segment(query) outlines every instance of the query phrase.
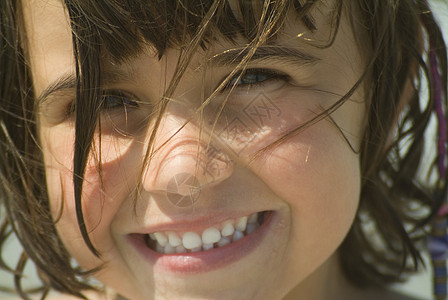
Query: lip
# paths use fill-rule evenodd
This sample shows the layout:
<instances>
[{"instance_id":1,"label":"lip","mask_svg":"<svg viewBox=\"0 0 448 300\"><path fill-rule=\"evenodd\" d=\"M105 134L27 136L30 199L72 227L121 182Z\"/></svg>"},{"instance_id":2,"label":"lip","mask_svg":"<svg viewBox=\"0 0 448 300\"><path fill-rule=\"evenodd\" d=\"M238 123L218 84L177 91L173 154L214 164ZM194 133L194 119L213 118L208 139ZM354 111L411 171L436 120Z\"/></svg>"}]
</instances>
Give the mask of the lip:
<instances>
[{"instance_id":1,"label":"lip","mask_svg":"<svg viewBox=\"0 0 448 300\"><path fill-rule=\"evenodd\" d=\"M153 267L155 272L167 272L180 274L191 275L209 272L236 262L253 252L265 238L277 218L277 214L273 211L269 211L265 213L264 220L260 227L252 233L237 241L222 247L216 248L206 251L188 253L174 254L167 254L159 253L149 248L146 244L144 238L144 234L134 233L128 235L127 238L130 243Z\"/></svg>"}]
</instances>

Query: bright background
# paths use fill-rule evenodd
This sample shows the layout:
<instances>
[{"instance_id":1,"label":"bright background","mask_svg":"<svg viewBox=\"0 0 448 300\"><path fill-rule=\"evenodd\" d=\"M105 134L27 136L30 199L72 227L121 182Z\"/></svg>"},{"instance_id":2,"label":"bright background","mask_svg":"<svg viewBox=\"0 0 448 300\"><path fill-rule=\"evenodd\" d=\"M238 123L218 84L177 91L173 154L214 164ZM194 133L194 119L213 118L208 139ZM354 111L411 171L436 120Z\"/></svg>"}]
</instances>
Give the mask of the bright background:
<instances>
[{"instance_id":1,"label":"bright background","mask_svg":"<svg viewBox=\"0 0 448 300\"><path fill-rule=\"evenodd\" d=\"M426 266L427 266L426 270L421 269L420 273L410 278L410 279L406 284L394 286L396 289L422 300L430 300L432 292L431 279L431 270L429 258L425 255ZM446 3L447 0L433 0L434 11L435 11L445 31L445 39L448 43L448 9ZM7 245L7 257L6 262L10 263L12 267L18 259L21 252L20 244L15 240L11 239ZM31 264L26 267L27 273L27 279L23 281L25 287L33 287L38 283L38 279L35 273L35 270ZM8 286L13 287L13 280L11 275L3 271L0 271L0 286ZM12 298L11 294L0 293L0 299Z\"/></svg>"}]
</instances>

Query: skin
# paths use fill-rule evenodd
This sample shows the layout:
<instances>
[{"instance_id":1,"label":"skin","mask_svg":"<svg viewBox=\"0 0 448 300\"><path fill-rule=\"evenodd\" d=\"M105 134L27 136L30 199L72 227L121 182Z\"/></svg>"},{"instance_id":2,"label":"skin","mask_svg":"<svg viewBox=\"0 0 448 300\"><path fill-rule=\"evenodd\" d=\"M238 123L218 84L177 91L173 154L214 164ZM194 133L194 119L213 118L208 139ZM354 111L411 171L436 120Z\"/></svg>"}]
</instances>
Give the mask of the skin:
<instances>
[{"instance_id":1,"label":"skin","mask_svg":"<svg viewBox=\"0 0 448 300\"><path fill-rule=\"evenodd\" d=\"M220 40L206 51L198 51L173 96L174 101L169 105L156 138L155 147L160 148L139 177L151 125L147 131L137 124L151 114L151 106L156 104L173 74L179 51L171 48L159 62L150 48L122 65L113 65L105 60L105 70L117 69L132 74L131 78L106 85L105 89L124 90L144 102L138 109L118 109L103 113L101 144L95 139L94 148L101 153L103 186L98 174L97 159L93 154L87 165L83 195L83 209L92 242L102 255L100 260L91 253L82 240L76 219L72 183L74 128L73 119L62 117L76 94L74 90L66 90L53 94L39 106L39 134L44 156L49 197L53 214L57 216L63 204L62 215L56 226L65 246L82 267L87 269L106 263L95 277L112 290L132 299L356 299L398 298L388 292L357 290L346 281L337 262L337 250L349 229L356 214L360 190L359 156L352 148L357 149L361 139L366 106L361 89L329 118L315 124L252 160L251 155L279 139L284 133L302 124L335 102L350 89L362 73L364 64L349 26L344 17L334 45L323 50L305 44L294 36L307 30L300 24L290 21L277 43L299 49L319 58L316 64L293 65L271 58L249 64L249 68L267 68L288 74L289 80L268 80L261 86L238 88L229 99L229 109L219 118L213 135L209 124L213 122L214 112L226 96L227 90L216 98L216 103L204 110L204 124L199 146L198 139L202 123L197 116L164 145L199 105L202 94L210 93L235 66L203 66L206 59L236 46ZM253 252L234 263L212 271L193 275L177 274L152 266L126 240L128 234L166 222L208 217L212 225L214 213L219 212L234 217L266 210L275 211L277 217L271 230ZM65 12L59 1L36 0L24 2L24 9L29 55L36 95L40 95L57 78L74 71L70 30ZM197 160L219 167L196 174L201 186L201 192L194 206L180 208L167 201L166 193L169 180L178 173L187 172L195 168ZM254 126L241 111L261 92L279 109L277 116L264 120L263 126ZM241 117L255 136L252 140L241 131L236 134L246 147L238 146L231 137L217 137L234 114ZM325 21L331 11L331 1L315 10L319 31L311 37L325 42L329 32ZM217 150L218 156L206 155L207 142ZM134 196L137 188L138 194L134 211Z\"/></svg>"}]
</instances>

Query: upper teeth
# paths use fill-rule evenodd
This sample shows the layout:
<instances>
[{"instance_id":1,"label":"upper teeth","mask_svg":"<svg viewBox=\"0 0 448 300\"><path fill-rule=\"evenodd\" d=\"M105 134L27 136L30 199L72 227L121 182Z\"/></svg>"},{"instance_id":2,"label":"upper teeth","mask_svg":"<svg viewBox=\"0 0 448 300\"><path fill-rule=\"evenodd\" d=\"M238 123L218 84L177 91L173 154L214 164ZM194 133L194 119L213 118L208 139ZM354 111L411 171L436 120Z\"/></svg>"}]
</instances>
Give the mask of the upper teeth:
<instances>
[{"instance_id":1,"label":"upper teeth","mask_svg":"<svg viewBox=\"0 0 448 300\"><path fill-rule=\"evenodd\" d=\"M254 214L236 219L227 220L220 224L219 225L207 228L200 233L196 232L185 232L183 233L170 231L164 232L157 232L149 234L151 240L155 241L155 250L160 253L170 254L175 253L180 253L202 251L223 246L236 241L249 234L259 227L258 216L259 218L259 213L254 213Z\"/></svg>"}]
</instances>

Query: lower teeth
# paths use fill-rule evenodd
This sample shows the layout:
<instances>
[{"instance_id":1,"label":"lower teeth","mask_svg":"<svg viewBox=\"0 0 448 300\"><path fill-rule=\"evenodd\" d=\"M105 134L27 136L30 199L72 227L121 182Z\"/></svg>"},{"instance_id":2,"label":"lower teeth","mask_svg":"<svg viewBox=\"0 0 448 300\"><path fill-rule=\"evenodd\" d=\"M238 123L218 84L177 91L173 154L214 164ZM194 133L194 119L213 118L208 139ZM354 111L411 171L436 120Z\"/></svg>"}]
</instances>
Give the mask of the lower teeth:
<instances>
[{"instance_id":1,"label":"lower teeth","mask_svg":"<svg viewBox=\"0 0 448 300\"><path fill-rule=\"evenodd\" d=\"M222 237L221 240L213 244L207 245L193 249L186 249L182 247L186 251L168 251L164 247L160 246L157 242L149 237L149 235L145 235L145 242L148 247L153 250L159 253L169 254L176 253L187 253L210 250L214 248L218 248L234 242L252 233L263 223L264 219L264 214L267 212L261 212L258 214L257 223L251 223L247 224L246 230L244 232L240 232L236 230L232 236Z\"/></svg>"}]
</instances>

